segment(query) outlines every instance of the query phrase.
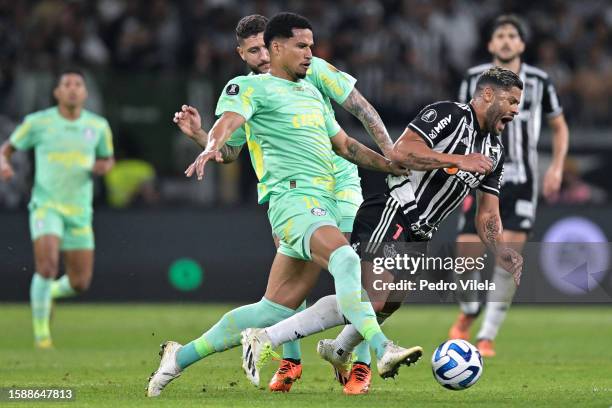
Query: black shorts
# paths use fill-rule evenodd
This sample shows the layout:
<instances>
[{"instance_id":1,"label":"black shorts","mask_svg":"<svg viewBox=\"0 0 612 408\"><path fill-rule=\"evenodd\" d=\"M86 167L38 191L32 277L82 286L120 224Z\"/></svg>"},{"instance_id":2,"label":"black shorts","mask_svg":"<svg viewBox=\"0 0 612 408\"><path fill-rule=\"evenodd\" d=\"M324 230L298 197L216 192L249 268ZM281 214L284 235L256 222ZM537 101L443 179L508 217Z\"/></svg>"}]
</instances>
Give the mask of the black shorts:
<instances>
[{"instance_id":1,"label":"black shorts","mask_svg":"<svg viewBox=\"0 0 612 408\"><path fill-rule=\"evenodd\" d=\"M535 220L536 202L532 201L531 188L527 189L524 185L507 184L501 187L499 202L500 202L500 214L503 227L504 230L516 231L529 233L533 227ZM475 193L471 192L465 199L461 207L458 230L460 234L477 234L475 223L476 210L477 206Z\"/></svg>"},{"instance_id":2,"label":"black shorts","mask_svg":"<svg viewBox=\"0 0 612 408\"><path fill-rule=\"evenodd\" d=\"M410 222L403 215L399 202L385 194L378 194L365 199L359 208L356 215L351 236L351 244L362 260L371 262L376 257L394 257L398 254L412 252L417 248L419 252L426 250L427 242L419 241L410 235ZM406 243L415 243L409 245Z\"/></svg>"}]
</instances>

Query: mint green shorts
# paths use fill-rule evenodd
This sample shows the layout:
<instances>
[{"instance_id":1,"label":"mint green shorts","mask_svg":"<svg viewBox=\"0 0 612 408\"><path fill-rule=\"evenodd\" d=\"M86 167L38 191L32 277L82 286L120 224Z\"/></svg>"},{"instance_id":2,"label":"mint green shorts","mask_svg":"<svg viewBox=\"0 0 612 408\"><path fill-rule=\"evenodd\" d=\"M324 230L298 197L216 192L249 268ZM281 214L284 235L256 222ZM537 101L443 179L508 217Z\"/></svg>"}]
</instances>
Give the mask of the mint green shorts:
<instances>
[{"instance_id":1,"label":"mint green shorts","mask_svg":"<svg viewBox=\"0 0 612 408\"><path fill-rule=\"evenodd\" d=\"M271 197L268 215L273 234L279 238L280 243L278 252L293 258L305 260L311 260L310 247L310 239L315 230L325 225L338 227L341 220L341 216L334 199L330 198L309 196L296 192L290 192Z\"/></svg>"},{"instance_id":2,"label":"mint green shorts","mask_svg":"<svg viewBox=\"0 0 612 408\"><path fill-rule=\"evenodd\" d=\"M32 242L44 235L54 235L59 237L61 241L60 250L94 249L94 237L92 225L92 214L76 216L65 216L55 209L46 207L30 208L29 222Z\"/></svg>"},{"instance_id":3,"label":"mint green shorts","mask_svg":"<svg viewBox=\"0 0 612 408\"><path fill-rule=\"evenodd\" d=\"M350 185L345 187L337 186L334 193L337 201L337 205L341 218L339 225L340 231L344 233L351 233L353 229L353 225L356 214L359 207L363 201L362 191L360 185Z\"/></svg>"}]
</instances>

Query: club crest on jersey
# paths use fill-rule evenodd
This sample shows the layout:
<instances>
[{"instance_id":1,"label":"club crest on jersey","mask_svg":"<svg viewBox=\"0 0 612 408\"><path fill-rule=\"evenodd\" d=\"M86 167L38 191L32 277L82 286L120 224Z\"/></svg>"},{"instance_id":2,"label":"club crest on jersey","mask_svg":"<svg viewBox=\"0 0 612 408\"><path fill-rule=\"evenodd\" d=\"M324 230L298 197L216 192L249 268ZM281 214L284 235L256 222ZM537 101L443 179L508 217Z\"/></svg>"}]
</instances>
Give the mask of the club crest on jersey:
<instances>
[{"instance_id":1,"label":"club crest on jersey","mask_svg":"<svg viewBox=\"0 0 612 408\"><path fill-rule=\"evenodd\" d=\"M437 111L434 109L430 109L423 113L423 114L421 117L421 119L425 122L430 123L434 121L437 117Z\"/></svg>"},{"instance_id":2,"label":"club crest on jersey","mask_svg":"<svg viewBox=\"0 0 612 408\"><path fill-rule=\"evenodd\" d=\"M434 127L429 134L430 139L435 139L439 134L451 121L451 115L449 114L448 116L441 119Z\"/></svg>"},{"instance_id":3,"label":"club crest on jersey","mask_svg":"<svg viewBox=\"0 0 612 408\"><path fill-rule=\"evenodd\" d=\"M240 89L238 84L229 84L226 88L226 94L232 96L233 96L238 94Z\"/></svg>"},{"instance_id":4,"label":"club crest on jersey","mask_svg":"<svg viewBox=\"0 0 612 408\"><path fill-rule=\"evenodd\" d=\"M95 134L93 129L88 127L84 129L83 134L84 138L89 141L93 140L95 138Z\"/></svg>"},{"instance_id":5,"label":"club crest on jersey","mask_svg":"<svg viewBox=\"0 0 612 408\"><path fill-rule=\"evenodd\" d=\"M311 210L311 213L316 216L323 216L327 214L327 212L325 209L317 207L316 207Z\"/></svg>"}]
</instances>

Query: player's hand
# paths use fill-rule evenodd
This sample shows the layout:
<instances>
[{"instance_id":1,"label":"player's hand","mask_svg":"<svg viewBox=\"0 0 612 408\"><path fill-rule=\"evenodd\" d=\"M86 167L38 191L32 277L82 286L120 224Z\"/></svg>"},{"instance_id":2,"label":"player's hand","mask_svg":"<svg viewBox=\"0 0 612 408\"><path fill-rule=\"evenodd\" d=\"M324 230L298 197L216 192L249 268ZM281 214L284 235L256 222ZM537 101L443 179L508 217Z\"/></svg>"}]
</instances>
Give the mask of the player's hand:
<instances>
[{"instance_id":1,"label":"player's hand","mask_svg":"<svg viewBox=\"0 0 612 408\"><path fill-rule=\"evenodd\" d=\"M500 251L497 256L497 261L499 265L507 271L512 274L514 281L517 286L520 284L523 266L523 259L522 255L512 248L506 247Z\"/></svg>"},{"instance_id":2,"label":"player's hand","mask_svg":"<svg viewBox=\"0 0 612 408\"><path fill-rule=\"evenodd\" d=\"M173 120L178 126L182 133L193 139L196 137L201 128L201 118L199 113L196 108L186 105L182 105L181 111L175 112Z\"/></svg>"},{"instance_id":3,"label":"player's hand","mask_svg":"<svg viewBox=\"0 0 612 408\"><path fill-rule=\"evenodd\" d=\"M191 177L195 172L198 180L202 180L204 173L204 167L206 163L210 160L214 160L222 164L223 160L221 153L217 150L208 151L210 150L205 150L199 154L195 161L186 169L185 174L187 177Z\"/></svg>"},{"instance_id":4,"label":"player's hand","mask_svg":"<svg viewBox=\"0 0 612 408\"><path fill-rule=\"evenodd\" d=\"M555 166L550 166L545 174L543 181L543 193L544 197L548 200L552 200L557 193L559 192L562 180L562 168Z\"/></svg>"},{"instance_id":5,"label":"player's hand","mask_svg":"<svg viewBox=\"0 0 612 408\"><path fill-rule=\"evenodd\" d=\"M0 159L0 179L3 181L8 181L14 177L14 171L11 165L4 159Z\"/></svg>"},{"instance_id":6,"label":"player's hand","mask_svg":"<svg viewBox=\"0 0 612 408\"><path fill-rule=\"evenodd\" d=\"M465 170L464 171L482 174L488 174L492 171L493 167L493 161L488 157L480 153L471 153L464 156L459 160L457 167L461 170Z\"/></svg>"},{"instance_id":7,"label":"player's hand","mask_svg":"<svg viewBox=\"0 0 612 408\"><path fill-rule=\"evenodd\" d=\"M412 173L411 172L410 170L394 162L390 161L389 164L389 173L390 173L396 176L408 176Z\"/></svg>"}]
</instances>

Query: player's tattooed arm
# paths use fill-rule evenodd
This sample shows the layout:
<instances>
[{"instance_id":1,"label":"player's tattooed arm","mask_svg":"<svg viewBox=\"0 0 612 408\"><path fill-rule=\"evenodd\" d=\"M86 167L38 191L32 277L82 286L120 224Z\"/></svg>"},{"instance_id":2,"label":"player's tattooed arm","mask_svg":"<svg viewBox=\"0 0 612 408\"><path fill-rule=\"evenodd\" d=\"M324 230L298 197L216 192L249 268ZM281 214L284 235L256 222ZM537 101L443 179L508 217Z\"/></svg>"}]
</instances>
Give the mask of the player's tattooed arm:
<instances>
[{"instance_id":1,"label":"player's tattooed arm","mask_svg":"<svg viewBox=\"0 0 612 408\"><path fill-rule=\"evenodd\" d=\"M359 119L368 133L381 150L386 157L390 157L389 156L393 147L393 143L381 118L376 110L355 87L342 104L343 108Z\"/></svg>"},{"instance_id":2,"label":"player's tattooed arm","mask_svg":"<svg viewBox=\"0 0 612 408\"><path fill-rule=\"evenodd\" d=\"M478 234L481 240L489 250L495 254L497 263L512 275L517 286L520 283L523 261L521 254L512 248L512 243L508 243L504 242L502 231L503 229L499 209L499 199L495 195L478 191L477 196L478 205L475 223Z\"/></svg>"},{"instance_id":3,"label":"player's tattooed arm","mask_svg":"<svg viewBox=\"0 0 612 408\"><path fill-rule=\"evenodd\" d=\"M341 129L335 136L331 138L333 150L340 156L362 168L389 173L397 175L406 175L409 171L399 166L395 165L388 159L367 147L348 135Z\"/></svg>"},{"instance_id":4,"label":"player's tattooed arm","mask_svg":"<svg viewBox=\"0 0 612 408\"><path fill-rule=\"evenodd\" d=\"M390 159L394 162L406 168L414 170L425 171L443 168L453 168L481 174L487 174L492 170L493 164L490 158L479 153L473 153L466 155L445 154L437 152L430 148L422 138L409 128L408 127L396 142L390 155Z\"/></svg>"}]
</instances>

